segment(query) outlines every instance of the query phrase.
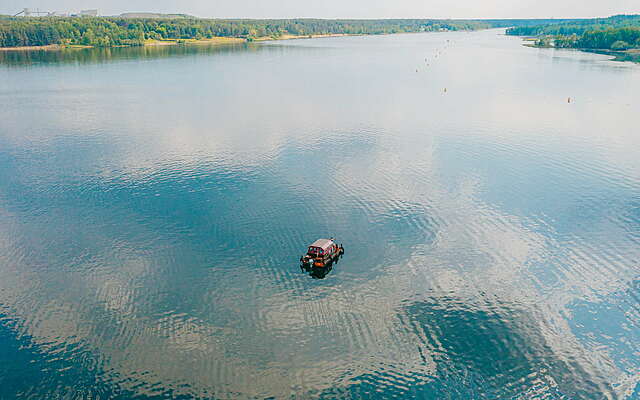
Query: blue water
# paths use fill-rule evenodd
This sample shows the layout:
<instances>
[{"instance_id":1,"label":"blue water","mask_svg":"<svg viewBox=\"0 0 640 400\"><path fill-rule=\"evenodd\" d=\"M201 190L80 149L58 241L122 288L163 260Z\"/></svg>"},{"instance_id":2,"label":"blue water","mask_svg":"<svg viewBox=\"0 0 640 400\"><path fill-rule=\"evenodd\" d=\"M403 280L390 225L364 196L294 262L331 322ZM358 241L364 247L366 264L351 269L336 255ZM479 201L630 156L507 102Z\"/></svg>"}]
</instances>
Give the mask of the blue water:
<instances>
[{"instance_id":1,"label":"blue water","mask_svg":"<svg viewBox=\"0 0 640 400\"><path fill-rule=\"evenodd\" d=\"M637 112L640 108L640 66L586 53L522 47L520 40L495 30L471 33L437 33L299 40L235 46L197 46L0 54L0 398L397 398L636 399L640 397L640 146ZM332 236L345 245L346 254L326 276L312 276L298 267L298 257L314 239Z\"/></svg>"}]
</instances>

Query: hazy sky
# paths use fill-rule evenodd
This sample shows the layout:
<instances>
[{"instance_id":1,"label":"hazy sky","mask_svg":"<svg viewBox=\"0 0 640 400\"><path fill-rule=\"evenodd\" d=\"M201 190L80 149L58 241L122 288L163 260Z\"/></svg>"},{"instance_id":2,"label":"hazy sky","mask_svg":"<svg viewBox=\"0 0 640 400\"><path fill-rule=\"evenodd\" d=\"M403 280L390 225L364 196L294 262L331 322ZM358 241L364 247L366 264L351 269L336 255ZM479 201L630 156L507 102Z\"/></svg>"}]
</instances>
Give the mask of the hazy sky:
<instances>
[{"instance_id":1,"label":"hazy sky","mask_svg":"<svg viewBox=\"0 0 640 400\"><path fill-rule=\"evenodd\" d=\"M615 14L640 14L640 0L179 0L0 0L0 13L13 15L25 7L50 11L68 12L83 9L98 8L100 15L112 15L128 11L146 11L172 13L186 13L202 17L288 18L295 17L342 18L535 18L590 17L607 16Z\"/></svg>"}]
</instances>

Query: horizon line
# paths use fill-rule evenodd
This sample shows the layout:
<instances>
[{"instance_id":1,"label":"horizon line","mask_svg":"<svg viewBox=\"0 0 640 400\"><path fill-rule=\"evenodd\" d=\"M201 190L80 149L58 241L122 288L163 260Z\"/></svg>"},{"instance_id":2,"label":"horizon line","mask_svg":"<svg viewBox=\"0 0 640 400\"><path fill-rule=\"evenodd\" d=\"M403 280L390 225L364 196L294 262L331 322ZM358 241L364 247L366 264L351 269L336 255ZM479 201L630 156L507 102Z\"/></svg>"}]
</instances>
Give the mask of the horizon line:
<instances>
[{"instance_id":1,"label":"horizon line","mask_svg":"<svg viewBox=\"0 0 640 400\"><path fill-rule=\"evenodd\" d=\"M288 20L303 19L326 20L427 20L467 20L472 21L495 20L578 20L601 19L609 18L617 16L636 16L640 15L640 10L628 13L624 12L616 13L604 16L573 16L569 17L563 16L555 16L543 17L539 16L531 17L418 17L414 16L410 17L403 16L385 17L319 17L307 16L285 17L249 17L245 16L241 17L237 16L201 16L184 12L135 11L125 11L118 14L111 14L97 15L100 17L117 17L124 14L148 14L171 15L179 15L201 19L243 20ZM36 10L41 9L38 7L34 8L26 7L32 10ZM9 13L3 15L11 17L14 14ZM53 12L59 12L55 9ZM68 11L59 11L62 13ZM68 13L73 14L70 10Z\"/></svg>"}]
</instances>

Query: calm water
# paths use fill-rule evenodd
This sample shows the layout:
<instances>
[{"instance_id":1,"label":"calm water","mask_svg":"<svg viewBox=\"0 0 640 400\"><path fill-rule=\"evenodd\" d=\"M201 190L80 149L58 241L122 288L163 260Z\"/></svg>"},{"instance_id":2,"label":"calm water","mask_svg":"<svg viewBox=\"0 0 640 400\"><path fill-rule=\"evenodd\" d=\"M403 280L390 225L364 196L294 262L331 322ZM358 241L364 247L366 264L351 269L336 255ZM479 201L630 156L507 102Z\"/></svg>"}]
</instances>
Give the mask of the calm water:
<instances>
[{"instance_id":1,"label":"calm water","mask_svg":"<svg viewBox=\"0 0 640 400\"><path fill-rule=\"evenodd\" d=\"M640 64L612 62L604 55L527 48L499 31L316 39L246 46L95 50L58 53L1 53L0 60L0 398L396 398L639 399L640 391ZM323 280L300 271L297 260L309 242L326 236L336 236L346 249L346 255Z\"/></svg>"}]
</instances>

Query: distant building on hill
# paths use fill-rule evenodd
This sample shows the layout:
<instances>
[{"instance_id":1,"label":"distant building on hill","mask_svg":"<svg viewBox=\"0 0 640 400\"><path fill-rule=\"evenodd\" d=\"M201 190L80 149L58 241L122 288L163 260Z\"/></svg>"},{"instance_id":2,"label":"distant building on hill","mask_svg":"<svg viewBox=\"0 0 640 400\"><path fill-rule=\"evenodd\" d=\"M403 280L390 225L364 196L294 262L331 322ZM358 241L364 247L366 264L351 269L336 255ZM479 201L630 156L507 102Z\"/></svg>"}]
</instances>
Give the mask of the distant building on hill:
<instances>
[{"instance_id":1,"label":"distant building on hill","mask_svg":"<svg viewBox=\"0 0 640 400\"><path fill-rule=\"evenodd\" d=\"M38 10L40 9L33 10L29 8L22 8L24 9L13 16L15 17L21 15L25 17L31 17L50 16L54 16L55 12L43 11Z\"/></svg>"},{"instance_id":2,"label":"distant building on hill","mask_svg":"<svg viewBox=\"0 0 640 400\"><path fill-rule=\"evenodd\" d=\"M162 19L162 18L166 19L189 18L196 18L185 14L168 14L145 12L130 12L128 13L124 13L119 15L120 18L130 18L153 19Z\"/></svg>"},{"instance_id":3,"label":"distant building on hill","mask_svg":"<svg viewBox=\"0 0 640 400\"><path fill-rule=\"evenodd\" d=\"M98 10L96 9L90 9L88 10L81 10L79 15L82 16L87 16L96 17L98 14Z\"/></svg>"}]
</instances>

